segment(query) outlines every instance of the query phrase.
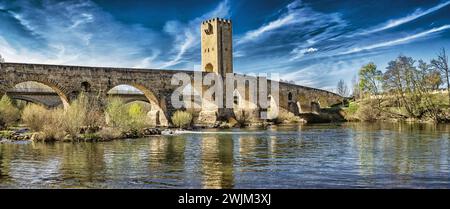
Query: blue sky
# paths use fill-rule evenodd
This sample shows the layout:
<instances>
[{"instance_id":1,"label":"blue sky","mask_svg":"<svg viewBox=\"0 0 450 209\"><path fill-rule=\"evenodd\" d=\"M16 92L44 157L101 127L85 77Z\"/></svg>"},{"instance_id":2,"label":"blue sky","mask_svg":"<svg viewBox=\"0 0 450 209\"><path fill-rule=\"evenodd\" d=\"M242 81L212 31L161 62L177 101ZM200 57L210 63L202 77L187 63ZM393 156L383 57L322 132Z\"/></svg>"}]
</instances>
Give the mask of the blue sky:
<instances>
[{"instance_id":1,"label":"blue sky","mask_svg":"<svg viewBox=\"0 0 450 209\"><path fill-rule=\"evenodd\" d=\"M282 79L294 80L297 84L333 90L340 78L349 82L363 64L374 61L383 71L389 61L401 54L428 61L435 56L440 48L445 47L450 51L450 0L405 1L379 0L375 1L363 0L334 1L330 0L233 0L149 1L85 0L57 1L49 0L21 1L0 0L0 53L7 61L14 62L40 63L166 69L199 69L200 60L200 40L199 25L202 20L214 17L232 18L234 29L234 71L240 73L279 72Z\"/></svg>"}]
</instances>

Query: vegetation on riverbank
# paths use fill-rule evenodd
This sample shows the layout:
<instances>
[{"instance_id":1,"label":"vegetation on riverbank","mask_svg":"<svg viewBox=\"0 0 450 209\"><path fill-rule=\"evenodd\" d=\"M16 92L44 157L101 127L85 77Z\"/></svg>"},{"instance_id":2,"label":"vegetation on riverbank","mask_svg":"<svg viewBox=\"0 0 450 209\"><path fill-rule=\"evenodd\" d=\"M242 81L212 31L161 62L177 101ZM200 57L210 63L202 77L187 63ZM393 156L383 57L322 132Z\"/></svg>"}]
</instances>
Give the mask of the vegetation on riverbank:
<instances>
[{"instance_id":1,"label":"vegetation on riverbank","mask_svg":"<svg viewBox=\"0 0 450 209\"><path fill-rule=\"evenodd\" d=\"M404 121L427 122L446 122L450 121L450 89L448 59L445 50L442 50L437 58L428 63L422 60L417 61L410 57L400 56L395 60L389 62L384 74L374 63L370 63L362 67L359 71L359 80L354 84L353 99L343 111L345 118L350 121L364 121L387 120ZM446 90L438 89L444 84Z\"/></svg>"},{"instance_id":2,"label":"vegetation on riverbank","mask_svg":"<svg viewBox=\"0 0 450 209\"><path fill-rule=\"evenodd\" d=\"M98 102L89 101L88 97L81 93L66 109L61 108L48 109L42 106L34 104L29 104L21 109L17 108L9 98L5 95L0 101L0 123L3 129L8 127L21 126L27 127L16 130L5 130L0 132L0 138L4 138L18 140L25 140L29 139L37 141L75 141L109 140L123 138L130 138L161 134L161 130L157 129L151 128L147 119L147 115L148 109L139 103L124 104L120 99L111 99L104 108L97 106Z\"/></svg>"}]
</instances>

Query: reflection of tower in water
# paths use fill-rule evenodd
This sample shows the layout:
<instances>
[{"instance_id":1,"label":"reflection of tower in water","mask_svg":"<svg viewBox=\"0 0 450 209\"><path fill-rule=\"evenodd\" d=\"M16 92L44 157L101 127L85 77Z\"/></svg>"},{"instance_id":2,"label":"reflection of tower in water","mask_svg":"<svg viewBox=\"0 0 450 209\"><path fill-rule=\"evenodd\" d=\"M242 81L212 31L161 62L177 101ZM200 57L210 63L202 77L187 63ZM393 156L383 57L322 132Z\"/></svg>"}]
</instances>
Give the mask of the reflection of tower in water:
<instances>
[{"instance_id":1,"label":"reflection of tower in water","mask_svg":"<svg viewBox=\"0 0 450 209\"><path fill-rule=\"evenodd\" d=\"M203 188L231 188L234 186L233 163L234 163L233 154L233 148L234 144L231 135L224 135L222 136L206 136L202 138L201 150L202 152L202 168L203 180L202 184Z\"/></svg>"},{"instance_id":2,"label":"reflection of tower in water","mask_svg":"<svg viewBox=\"0 0 450 209\"><path fill-rule=\"evenodd\" d=\"M184 151L185 153L186 140L181 137L168 137L170 138L162 137L158 137L156 138L152 138L149 142L149 147L150 153L149 164L150 170L159 172L164 171L180 171L184 170L184 164L185 160Z\"/></svg>"}]
</instances>

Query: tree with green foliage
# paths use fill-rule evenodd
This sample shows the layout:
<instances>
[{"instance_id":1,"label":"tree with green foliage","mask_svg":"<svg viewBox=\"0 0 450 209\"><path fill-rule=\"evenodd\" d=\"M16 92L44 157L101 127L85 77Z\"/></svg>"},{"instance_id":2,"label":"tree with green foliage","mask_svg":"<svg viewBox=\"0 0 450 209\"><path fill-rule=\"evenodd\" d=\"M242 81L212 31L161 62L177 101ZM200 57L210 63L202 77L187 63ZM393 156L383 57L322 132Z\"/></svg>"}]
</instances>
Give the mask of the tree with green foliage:
<instances>
[{"instance_id":1,"label":"tree with green foliage","mask_svg":"<svg viewBox=\"0 0 450 209\"><path fill-rule=\"evenodd\" d=\"M359 78L359 90L363 99L366 99L365 104L368 105L375 110L374 117L378 116L384 111L382 104L384 100L384 96L382 92L383 76L382 71L378 70L376 65L372 62L365 65L360 69L358 74Z\"/></svg>"},{"instance_id":2,"label":"tree with green foliage","mask_svg":"<svg viewBox=\"0 0 450 209\"><path fill-rule=\"evenodd\" d=\"M359 87L360 91L364 94L374 95L378 95L381 93L382 87L383 75L381 71L377 69L377 66L373 63L372 62L365 65L359 70Z\"/></svg>"}]
</instances>

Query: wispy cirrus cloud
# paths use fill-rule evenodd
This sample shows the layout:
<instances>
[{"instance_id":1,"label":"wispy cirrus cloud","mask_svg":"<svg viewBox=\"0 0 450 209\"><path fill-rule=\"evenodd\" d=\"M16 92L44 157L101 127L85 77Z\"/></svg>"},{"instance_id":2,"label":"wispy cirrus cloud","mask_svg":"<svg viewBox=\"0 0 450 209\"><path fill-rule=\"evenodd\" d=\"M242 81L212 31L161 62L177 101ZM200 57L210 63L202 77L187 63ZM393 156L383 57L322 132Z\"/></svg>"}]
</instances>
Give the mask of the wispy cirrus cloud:
<instances>
[{"instance_id":1,"label":"wispy cirrus cloud","mask_svg":"<svg viewBox=\"0 0 450 209\"><path fill-rule=\"evenodd\" d=\"M149 46L159 46L155 38L159 36L156 32L138 25L125 25L115 20L110 14L106 13L93 2L86 0L57 1L47 0L36 5L29 1L17 1L4 6L9 19L15 21L16 26L28 32L28 39L38 43L41 47L34 47L16 42L6 36L10 33L9 28L0 28L0 34L2 41L0 47L7 60L13 62L34 62L58 64L67 64L90 65L94 66L105 65L120 67L126 67L135 66L143 57L152 57L159 53L157 47L150 48ZM16 38L23 37L23 34L16 34ZM157 65L154 63L150 63L147 67ZM20 8L18 9L6 9L8 8Z\"/></svg>"},{"instance_id":2,"label":"wispy cirrus cloud","mask_svg":"<svg viewBox=\"0 0 450 209\"><path fill-rule=\"evenodd\" d=\"M353 48L347 51L346 51L339 53L339 55L343 55L355 53L368 50L372 50L385 47L390 47L402 44L405 44L418 39L427 37L428 36L442 31L450 29L450 25L445 25L440 27L431 29L426 31L411 35L401 38L393 40L386 41L379 43L373 44L366 46Z\"/></svg>"},{"instance_id":3,"label":"wispy cirrus cloud","mask_svg":"<svg viewBox=\"0 0 450 209\"><path fill-rule=\"evenodd\" d=\"M262 39L267 39L270 35L291 34L300 32L298 36L305 36L306 38L311 37L305 42L312 44L320 40L322 36L328 33L337 27L341 27L347 24L341 17L339 13L331 13L327 14L316 11L300 0L295 0L287 5L281 12L277 19L270 21L255 29L247 32L243 35L239 37L236 43L238 45L249 43L255 44L254 43ZM312 33L318 33L312 36L311 36Z\"/></svg>"},{"instance_id":4,"label":"wispy cirrus cloud","mask_svg":"<svg viewBox=\"0 0 450 209\"><path fill-rule=\"evenodd\" d=\"M325 41L338 35L347 25L347 21L343 20L340 13L325 13L317 11L308 4L299 0L295 0L284 7L278 14L276 18L263 24L255 29L248 31L241 35L238 35L235 48L239 58L244 57L251 59L254 57L270 54L270 57L263 57L266 59L272 59L285 60L282 62L288 62L297 60L309 55L315 54L323 43Z\"/></svg>"},{"instance_id":5,"label":"wispy cirrus cloud","mask_svg":"<svg viewBox=\"0 0 450 209\"><path fill-rule=\"evenodd\" d=\"M198 50L196 51L200 52L200 32L199 27L200 23L206 19L217 17L225 18L230 16L230 6L228 0L224 0L213 10L203 15L192 20L187 23L183 23L179 21L175 20L168 21L164 27L164 31L170 35L174 38L174 43L173 50L171 50L171 55L169 60L163 63L160 67L165 68L174 66L178 65L183 62L187 62L190 63L188 67L192 69L192 57L188 58L185 60L187 53L200 54L193 51Z\"/></svg>"},{"instance_id":6,"label":"wispy cirrus cloud","mask_svg":"<svg viewBox=\"0 0 450 209\"><path fill-rule=\"evenodd\" d=\"M420 8L416 9L416 11L406 16L397 19L393 19L389 20L386 22L376 26L354 34L350 36L361 35L365 35L382 31L390 29L410 22L437 11L449 5L450 5L450 1L446 1L428 9L424 10Z\"/></svg>"},{"instance_id":7,"label":"wispy cirrus cloud","mask_svg":"<svg viewBox=\"0 0 450 209\"><path fill-rule=\"evenodd\" d=\"M237 44L241 44L246 42L255 40L264 35L264 34L272 31L289 25L294 23L298 21L297 19L296 21L295 13L291 13L291 11L289 11L286 15L268 23L255 30L250 31L245 34L242 38L238 40Z\"/></svg>"}]
</instances>

